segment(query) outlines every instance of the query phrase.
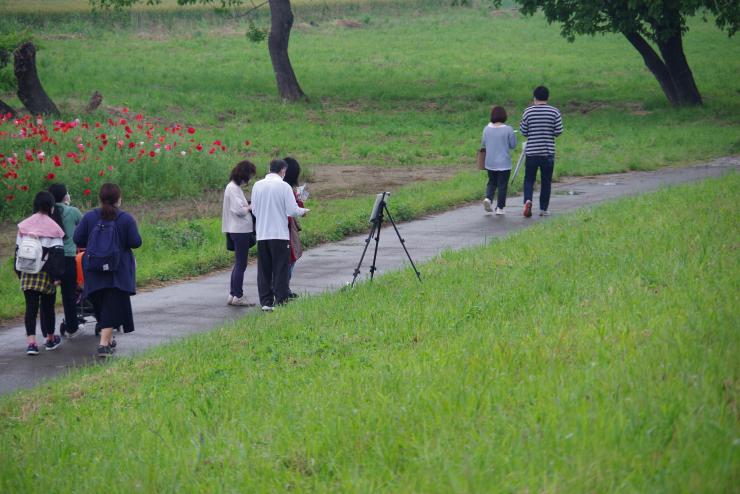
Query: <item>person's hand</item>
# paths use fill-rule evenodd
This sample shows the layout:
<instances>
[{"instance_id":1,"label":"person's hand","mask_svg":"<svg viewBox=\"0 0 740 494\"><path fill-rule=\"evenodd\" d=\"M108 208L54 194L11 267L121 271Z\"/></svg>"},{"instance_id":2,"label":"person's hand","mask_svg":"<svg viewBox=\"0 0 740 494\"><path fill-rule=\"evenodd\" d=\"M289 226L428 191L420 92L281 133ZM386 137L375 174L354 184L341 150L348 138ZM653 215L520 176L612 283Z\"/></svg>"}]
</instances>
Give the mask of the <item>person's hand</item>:
<instances>
[{"instance_id":1,"label":"person's hand","mask_svg":"<svg viewBox=\"0 0 740 494\"><path fill-rule=\"evenodd\" d=\"M60 286L61 282L60 280L54 280L53 283L56 286Z\"/></svg>"},{"instance_id":2,"label":"person's hand","mask_svg":"<svg viewBox=\"0 0 740 494\"><path fill-rule=\"evenodd\" d=\"M306 208L304 208L304 212L303 216L306 216L310 211L310 209Z\"/></svg>"}]
</instances>

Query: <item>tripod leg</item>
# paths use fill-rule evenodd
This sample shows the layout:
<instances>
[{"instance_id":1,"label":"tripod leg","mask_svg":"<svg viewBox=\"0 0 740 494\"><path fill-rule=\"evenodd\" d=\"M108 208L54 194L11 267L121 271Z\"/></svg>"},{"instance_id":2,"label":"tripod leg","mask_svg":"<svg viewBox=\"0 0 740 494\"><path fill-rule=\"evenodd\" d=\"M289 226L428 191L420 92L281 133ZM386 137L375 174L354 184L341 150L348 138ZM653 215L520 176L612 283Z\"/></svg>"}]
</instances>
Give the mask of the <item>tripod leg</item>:
<instances>
[{"instance_id":1,"label":"tripod leg","mask_svg":"<svg viewBox=\"0 0 740 494\"><path fill-rule=\"evenodd\" d=\"M404 250L419 281L421 281L420 273L416 267L405 245L405 240L401 236L399 231L394 221L390 212L384 203L385 214L386 213L395 231Z\"/></svg>"},{"instance_id":2,"label":"tripod leg","mask_svg":"<svg viewBox=\"0 0 740 494\"><path fill-rule=\"evenodd\" d=\"M377 255L378 251L380 234L383 221L383 215L382 210L379 212L376 224L377 225L376 230L375 245L373 258L372 263L370 267L370 278L372 282L374 273L377 269L376 264Z\"/></svg>"},{"instance_id":3,"label":"tripod leg","mask_svg":"<svg viewBox=\"0 0 740 494\"><path fill-rule=\"evenodd\" d=\"M354 286L356 280L360 273L360 269L368 248L370 241L374 234L377 227L377 221L374 221L368 236L365 241L365 246L362 253L361 257L355 270L354 271L353 280L352 278L351 286Z\"/></svg>"}]
</instances>

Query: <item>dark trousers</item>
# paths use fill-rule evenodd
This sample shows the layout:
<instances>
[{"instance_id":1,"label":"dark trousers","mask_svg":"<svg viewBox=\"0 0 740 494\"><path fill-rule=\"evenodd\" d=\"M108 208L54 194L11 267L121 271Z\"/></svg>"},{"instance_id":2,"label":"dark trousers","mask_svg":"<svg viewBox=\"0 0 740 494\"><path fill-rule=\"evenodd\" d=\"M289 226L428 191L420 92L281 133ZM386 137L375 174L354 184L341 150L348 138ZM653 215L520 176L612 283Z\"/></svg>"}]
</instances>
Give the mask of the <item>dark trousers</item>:
<instances>
[{"instance_id":1,"label":"dark trousers","mask_svg":"<svg viewBox=\"0 0 740 494\"><path fill-rule=\"evenodd\" d=\"M510 177L511 170L503 170L499 171L487 170L488 176L488 180L486 192L486 197L493 202L494 194L498 190L497 199L497 207L502 209L505 208L509 177Z\"/></svg>"},{"instance_id":2,"label":"dark trousers","mask_svg":"<svg viewBox=\"0 0 740 494\"><path fill-rule=\"evenodd\" d=\"M249 250L252 245L252 241L253 233L228 233L234 244L235 263L231 273L230 290L230 295L237 297L243 297L243 287L244 273L247 267L248 261L248 254Z\"/></svg>"},{"instance_id":3,"label":"dark trousers","mask_svg":"<svg viewBox=\"0 0 740 494\"><path fill-rule=\"evenodd\" d=\"M36 335L36 318L40 308L40 315L41 331L44 337L54 334L55 327L55 305L56 293L48 294L43 294L40 292L32 290L24 290L24 294L26 306L25 319L25 325L27 336Z\"/></svg>"},{"instance_id":4,"label":"dark trousers","mask_svg":"<svg viewBox=\"0 0 740 494\"><path fill-rule=\"evenodd\" d=\"M258 267L258 277L257 282L261 306L271 306L281 304L287 300L290 293L289 284L290 245L288 240L279 240L271 239L257 241Z\"/></svg>"},{"instance_id":5,"label":"dark trousers","mask_svg":"<svg viewBox=\"0 0 740 494\"><path fill-rule=\"evenodd\" d=\"M526 156L525 166L524 189L524 202L533 198L533 191L538 169L540 170L541 185L540 194L540 209L544 211L548 209L550 199L552 179L554 167L554 156Z\"/></svg>"},{"instance_id":6,"label":"dark trousers","mask_svg":"<svg viewBox=\"0 0 740 494\"><path fill-rule=\"evenodd\" d=\"M71 257L65 256L65 270L62 276L60 285L64 312L64 318L68 331L72 332L76 331L79 323L77 315L76 300L76 266L75 257Z\"/></svg>"}]
</instances>

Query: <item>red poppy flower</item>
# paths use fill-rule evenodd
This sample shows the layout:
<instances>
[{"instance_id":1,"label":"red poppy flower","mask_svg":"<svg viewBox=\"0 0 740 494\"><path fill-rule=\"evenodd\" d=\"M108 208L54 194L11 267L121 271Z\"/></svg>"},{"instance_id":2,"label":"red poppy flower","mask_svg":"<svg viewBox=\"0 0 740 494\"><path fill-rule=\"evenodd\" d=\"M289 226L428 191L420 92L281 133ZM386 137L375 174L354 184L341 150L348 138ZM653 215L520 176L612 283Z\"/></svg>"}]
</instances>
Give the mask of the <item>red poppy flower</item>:
<instances>
[{"instance_id":1,"label":"red poppy flower","mask_svg":"<svg viewBox=\"0 0 740 494\"><path fill-rule=\"evenodd\" d=\"M50 172L46 175L46 179L51 180L55 179L56 175L54 174L56 173Z\"/></svg>"},{"instance_id":2,"label":"red poppy flower","mask_svg":"<svg viewBox=\"0 0 740 494\"><path fill-rule=\"evenodd\" d=\"M220 140L215 140L214 142L213 140L213 145L216 146L221 146L221 144L222 144Z\"/></svg>"},{"instance_id":3,"label":"red poppy flower","mask_svg":"<svg viewBox=\"0 0 740 494\"><path fill-rule=\"evenodd\" d=\"M110 171L114 170L113 169L113 166L112 165L108 165L107 169Z\"/></svg>"},{"instance_id":4,"label":"red poppy flower","mask_svg":"<svg viewBox=\"0 0 740 494\"><path fill-rule=\"evenodd\" d=\"M209 154L214 154L216 150L215 148L211 148L208 153Z\"/></svg>"},{"instance_id":5,"label":"red poppy flower","mask_svg":"<svg viewBox=\"0 0 740 494\"><path fill-rule=\"evenodd\" d=\"M153 150L149 152L149 156L151 157L155 157L156 155L155 150L154 152Z\"/></svg>"},{"instance_id":6,"label":"red poppy flower","mask_svg":"<svg viewBox=\"0 0 740 494\"><path fill-rule=\"evenodd\" d=\"M23 185L19 187L20 190L25 192L29 190L29 186L27 185Z\"/></svg>"},{"instance_id":7,"label":"red poppy flower","mask_svg":"<svg viewBox=\"0 0 740 494\"><path fill-rule=\"evenodd\" d=\"M58 155L54 155L52 160L55 167L61 167L62 165L61 159Z\"/></svg>"},{"instance_id":8,"label":"red poppy flower","mask_svg":"<svg viewBox=\"0 0 740 494\"><path fill-rule=\"evenodd\" d=\"M84 189L83 194L85 196L89 196L91 194L91 190L89 189Z\"/></svg>"},{"instance_id":9,"label":"red poppy flower","mask_svg":"<svg viewBox=\"0 0 740 494\"><path fill-rule=\"evenodd\" d=\"M198 151L202 151L203 147L201 144L198 144L196 147L196 148Z\"/></svg>"},{"instance_id":10,"label":"red poppy flower","mask_svg":"<svg viewBox=\"0 0 740 494\"><path fill-rule=\"evenodd\" d=\"M6 201L9 202L13 201L15 198L16 197L12 194L10 194L5 197Z\"/></svg>"},{"instance_id":11,"label":"red poppy flower","mask_svg":"<svg viewBox=\"0 0 740 494\"><path fill-rule=\"evenodd\" d=\"M129 109L125 107L120 110L125 114L129 112Z\"/></svg>"},{"instance_id":12,"label":"red poppy flower","mask_svg":"<svg viewBox=\"0 0 740 494\"><path fill-rule=\"evenodd\" d=\"M195 128L191 127L188 127L187 132L190 134L194 134L196 132Z\"/></svg>"},{"instance_id":13,"label":"red poppy flower","mask_svg":"<svg viewBox=\"0 0 740 494\"><path fill-rule=\"evenodd\" d=\"M99 169L98 175L102 177L103 176L105 175L105 171L101 169L100 171Z\"/></svg>"},{"instance_id":14,"label":"red poppy flower","mask_svg":"<svg viewBox=\"0 0 740 494\"><path fill-rule=\"evenodd\" d=\"M91 178L89 177L85 177L84 180L85 183L89 183L91 180Z\"/></svg>"},{"instance_id":15,"label":"red poppy flower","mask_svg":"<svg viewBox=\"0 0 740 494\"><path fill-rule=\"evenodd\" d=\"M249 140L245 140L244 143L246 146L250 146L251 145L251 141Z\"/></svg>"},{"instance_id":16,"label":"red poppy flower","mask_svg":"<svg viewBox=\"0 0 740 494\"><path fill-rule=\"evenodd\" d=\"M129 142L128 147L131 149L136 147L136 143L134 142Z\"/></svg>"}]
</instances>

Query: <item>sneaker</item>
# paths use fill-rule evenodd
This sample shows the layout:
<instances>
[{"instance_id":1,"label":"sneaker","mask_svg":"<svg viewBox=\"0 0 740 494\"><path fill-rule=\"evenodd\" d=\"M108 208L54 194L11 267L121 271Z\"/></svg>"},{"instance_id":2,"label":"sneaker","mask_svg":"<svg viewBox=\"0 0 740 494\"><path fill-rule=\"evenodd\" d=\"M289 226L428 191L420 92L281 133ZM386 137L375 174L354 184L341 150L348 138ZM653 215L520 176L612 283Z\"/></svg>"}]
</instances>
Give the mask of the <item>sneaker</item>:
<instances>
[{"instance_id":1,"label":"sneaker","mask_svg":"<svg viewBox=\"0 0 740 494\"><path fill-rule=\"evenodd\" d=\"M81 329L85 326L78 326L75 328L65 328L66 330L66 336L68 339L72 339L81 334Z\"/></svg>"},{"instance_id":2,"label":"sneaker","mask_svg":"<svg viewBox=\"0 0 740 494\"><path fill-rule=\"evenodd\" d=\"M265 305L261 307L261 310L266 312L270 312L274 311L274 307L273 306Z\"/></svg>"},{"instance_id":3,"label":"sneaker","mask_svg":"<svg viewBox=\"0 0 740 494\"><path fill-rule=\"evenodd\" d=\"M247 300L245 296L241 296L243 297L233 297L231 304L231 305L236 306L255 306L256 304Z\"/></svg>"},{"instance_id":4,"label":"sneaker","mask_svg":"<svg viewBox=\"0 0 740 494\"><path fill-rule=\"evenodd\" d=\"M295 299L299 298L299 294L298 294L294 292L290 292L288 296L289 299Z\"/></svg>"},{"instance_id":5,"label":"sneaker","mask_svg":"<svg viewBox=\"0 0 740 494\"><path fill-rule=\"evenodd\" d=\"M227 305L233 305L233 302L236 297L229 295L227 299Z\"/></svg>"},{"instance_id":6,"label":"sneaker","mask_svg":"<svg viewBox=\"0 0 740 494\"><path fill-rule=\"evenodd\" d=\"M113 337L109 345L112 349L116 348L117 344L115 337Z\"/></svg>"},{"instance_id":7,"label":"sneaker","mask_svg":"<svg viewBox=\"0 0 740 494\"><path fill-rule=\"evenodd\" d=\"M505 212L503 208L500 208L496 207L495 212L496 215L505 215Z\"/></svg>"},{"instance_id":8,"label":"sneaker","mask_svg":"<svg viewBox=\"0 0 740 494\"><path fill-rule=\"evenodd\" d=\"M47 340L44 345L46 350L49 351L54 350L59 347L62 343L62 339L57 335L53 335L53 339L51 340Z\"/></svg>"},{"instance_id":9,"label":"sneaker","mask_svg":"<svg viewBox=\"0 0 740 494\"><path fill-rule=\"evenodd\" d=\"M531 200L527 200L524 205L523 214L524 217L531 217L532 215L532 202Z\"/></svg>"},{"instance_id":10,"label":"sneaker","mask_svg":"<svg viewBox=\"0 0 740 494\"><path fill-rule=\"evenodd\" d=\"M540 210L539 216L548 216L550 215L549 211L545 210Z\"/></svg>"},{"instance_id":11,"label":"sneaker","mask_svg":"<svg viewBox=\"0 0 740 494\"><path fill-rule=\"evenodd\" d=\"M483 201L483 206L485 211L488 212L492 212L492 203L490 199L486 198Z\"/></svg>"},{"instance_id":12,"label":"sneaker","mask_svg":"<svg viewBox=\"0 0 740 494\"><path fill-rule=\"evenodd\" d=\"M28 344L26 354L32 356L39 355L39 349L37 345L35 344Z\"/></svg>"},{"instance_id":13,"label":"sneaker","mask_svg":"<svg viewBox=\"0 0 740 494\"><path fill-rule=\"evenodd\" d=\"M96 355L99 358L105 358L112 357L115 351L113 347L111 345L105 346L100 345L97 350Z\"/></svg>"}]
</instances>

